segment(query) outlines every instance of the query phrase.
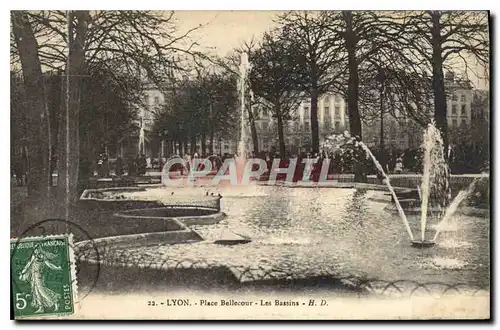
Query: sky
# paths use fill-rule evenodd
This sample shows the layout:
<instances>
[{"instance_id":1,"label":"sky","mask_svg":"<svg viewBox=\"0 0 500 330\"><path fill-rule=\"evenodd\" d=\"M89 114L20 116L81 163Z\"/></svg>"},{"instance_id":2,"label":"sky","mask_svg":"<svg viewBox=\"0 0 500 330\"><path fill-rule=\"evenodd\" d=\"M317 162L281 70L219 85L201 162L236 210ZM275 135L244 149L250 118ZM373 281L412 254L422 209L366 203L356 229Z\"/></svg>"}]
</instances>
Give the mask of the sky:
<instances>
[{"instance_id":1,"label":"sky","mask_svg":"<svg viewBox=\"0 0 500 330\"><path fill-rule=\"evenodd\" d=\"M281 11L239 11L227 10L225 11L176 11L174 16L180 33L183 33L202 24L202 27L190 34L191 38L200 44L200 50L213 53L220 56L226 56L234 49L242 45L245 41L249 41L254 36L257 40L266 31L276 26L273 20ZM476 87L482 89L488 89L488 83L483 79L477 78L469 69L469 77ZM472 69L482 74L485 69L477 68ZM463 64L460 61L457 65L463 68Z\"/></svg>"},{"instance_id":2,"label":"sky","mask_svg":"<svg viewBox=\"0 0 500 330\"><path fill-rule=\"evenodd\" d=\"M275 26L272 19L281 12L278 11L176 11L175 14L179 31L187 31L201 24L204 25L190 36L202 46L221 56L227 55L231 50L240 46L246 41L249 41L254 36L258 39L265 31Z\"/></svg>"}]
</instances>

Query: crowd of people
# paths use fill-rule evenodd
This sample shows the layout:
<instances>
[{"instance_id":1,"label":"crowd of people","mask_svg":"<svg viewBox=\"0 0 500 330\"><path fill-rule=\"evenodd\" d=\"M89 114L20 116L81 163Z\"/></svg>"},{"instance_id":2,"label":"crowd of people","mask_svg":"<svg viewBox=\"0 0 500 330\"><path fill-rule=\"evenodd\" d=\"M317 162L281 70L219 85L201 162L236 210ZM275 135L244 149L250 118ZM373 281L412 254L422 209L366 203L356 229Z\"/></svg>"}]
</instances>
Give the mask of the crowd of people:
<instances>
[{"instance_id":1,"label":"crowd of people","mask_svg":"<svg viewBox=\"0 0 500 330\"><path fill-rule=\"evenodd\" d=\"M297 164L302 163L303 159L310 158L317 159L316 164L322 164L324 159L330 159L330 164L329 173L338 174L348 174L354 172L354 163L356 158L362 159L366 174L377 174L377 170L371 159L366 156L363 151L358 148L344 147L331 152L327 152L323 151L319 153L303 152L296 154L287 154L283 160L286 164L291 159L297 159ZM395 174L411 172L412 173L417 173L421 172L421 153L419 149L413 149L399 150L395 148L372 149L372 152L379 162L386 173ZM269 169L272 164L273 159L279 158L278 152L260 152L251 154L251 158L258 158L266 160ZM356 153L363 153L361 156Z\"/></svg>"},{"instance_id":2,"label":"crowd of people","mask_svg":"<svg viewBox=\"0 0 500 330\"><path fill-rule=\"evenodd\" d=\"M114 162L114 172L116 176L123 176L126 172L129 176L146 175L147 168L151 166L151 159L146 157L144 154L140 154L135 157L128 157L125 159L120 156L118 156ZM96 165L96 172L99 177L110 177L110 162L108 157L105 153L101 153L98 157Z\"/></svg>"},{"instance_id":3,"label":"crowd of people","mask_svg":"<svg viewBox=\"0 0 500 330\"><path fill-rule=\"evenodd\" d=\"M328 173L333 174L354 174L355 159L362 159L364 173L371 175L380 175L373 162L361 149L350 146L344 146L332 151L322 151L318 153L309 152L287 153L283 159L280 167L288 166L290 159L297 159L297 164L301 164L302 160L308 158L317 159L317 163L322 164L324 159L330 159L330 167ZM106 154L102 153L98 156L95 170L100 177L109 177L112 167L116 176L121 176L127 173L129 176L145 175L148 169L161 171L168 159L165 157L153 158L140 154L135 157L131 156L125 158L117 157L111 164ZM422 150L418 148L399 149L392 146L383 147L370 147L371 151L382 167L386 174L422 173ZM212 163L212 170L217 171L227 158L236 158L236 155L227 153L220 155L201 155L196 152L192 154L187 153L181 156L175 154L169 158L182 158L186 165L177 164L171 167L169 171L176 171L185 174L190 170L190 165L195 158L209 158ZM470 165L474 160L467 159L467 156L451 151L450 160L450 168L452 173L476 173L481 166L474 164ZM251 152L245 158L259 158L266 161L270 170L273 160L279 157L279 153L274 149L270 151ZM24 163L19 161L14 163L13 172L19 180L20 185L25 184L27 175ZM362 153L360 157L357 153Z\"/></svg>"},{"instance_id":4,"label":"crowd of people","mask_svg":"<svg viewBox=\"0 0 500 330\"><path fill-rule=\"evenodd\" d=\"M357 155L358 152L362 152L359 148L345 147L329 152L311 153L313 152L289 153L280 161L280 167L287 167L291 159L296 159L298 173L304 170L303 159L310 158L317 159L312 171L312 176L318 176L324 159L328 158L330 161L328 173L333 174L349 174L354 172L354 166L355 158L362 159L365 173L370 174L379 174L371 159ZM146 175L147 169L154 169L161 171L167 161L165 157L153 159L142 154L132 157L123 158L118 156L112 165L106 154L102 153L97 157L95 173L100 177L109 177L112 167L116 176L122 176L126 174L130 176ZM380 163L386 173L396 174L409 172L416 173L421 171L420 151L416 149L399 150L394 148L385 148L383 149L372 149L373 153ZM197 158L206 158L207 156L196 153L192 155L186 154L181 157L177 155L171 158L179 157L184 160L185 165L177 164L171 167L169 171L178 171L182 175L188 173L193 160ZM265 160L269 170L275 158L279 158L279 152L273 151L251 152L246 158L259 158ZM219 156L213 155L208 157L212 164L212 171L218 171L226 159L235 157L235 155L227 153ZM199 164L198 170L202 169L203 165Z\"/></svg>"},{"instance_id":5,"label":"crowd of people","mask_svg":"<svg viewBox=\"0 0 500 330\"><path fill-rule=\"evenodd\" d=\"M374 175L381 175L371 160L361 149L350 146L345 146L330 152L323 151L318 153L307 152L289 153L280 161L280 167L287 167L291 159L297 159L297 177L301 177L304 167L303 160L312 158L317 160L312 170L312 177L319 176L324 159L330 159L328 174L349 174L354 173L355 158L362 160L364 173ZM111 163L108 157L104 152L97 156L94 167L89 173L96 173L100 177L110 177L113 169L116 176L122 176L126 174L130 176L138 176L145 175L148 169L154 169L160 172L167 161L165 157L154 159L147 157L143 154L139 154L135 157L131 156L124 158L119 156ZM419 148L402 150L392 147L370 148L386 174L415 173L422 173L422 152ZM16 156L12 163L12 176L16 178L17 186L23 186L27 184L28 174L27 157ZM177 164L171 167L169 171L178 171L182 174L187 174L194 159L199 158L206 158L207 156L194 153L193 155L186 154L181 157L184 161L185 165ZM271 169L274 159L279 158L279 153L275 150L269 151L251 152L246 158L259 158L266 161L268 169ZM219 156L213 155L208 157L212 163L212 170L217 172L226 159L235 157L235 155L227 153ZM204 165L198 165L200 170Z\"/></svg>"},{"instance_id":6,"label":"crowd of people","mask_svg":"<svg viewBox=\"0 0 500 330\"><path fill-rule=\"evenodd\" d=\"M300 180L305 169L305 164L304 159L314 159L316 160L311 170L311 176L312 180L319 178L324 159L329 159L328 174L350 174L354 172L355 159L361 159L364 173L369 174L380 175L373 162L360 148L346 147L337 149L333 152L327 152L323 151L319 153L303 152L294 154L288 153L280 160L279 167L282 168L288 167L293 158L296 162L296 171L294 175L294 180ZM416 149L399 150L390 148L388 149L376 149L372 151L381 164L386 174L396 174L412 172L415 173L421 172L420 152ZM270 170L275 159L280 158L278 152L274 151L262 151L257 153L253 152L246 156L246 158L258 158L264 160L267 165L267 169ZM200 158L197 152L192 155L187 154L182 157L178 156L184 160L184 165L177 164L168 169L171 171L178 171L182 175L188 173L191 165L195 159ZM226 159L236 158L234 154L225 154L221 156L212 156L208 157L212 164L212 171L218 171ZM204 165L198 164L198 170L202 170ZM165 163L165 159L161 159L161 168ZM254 164L255 171L258 165ZM201 158L206 158L206 156L201 156Z\"/></svg>"}]
</instances>

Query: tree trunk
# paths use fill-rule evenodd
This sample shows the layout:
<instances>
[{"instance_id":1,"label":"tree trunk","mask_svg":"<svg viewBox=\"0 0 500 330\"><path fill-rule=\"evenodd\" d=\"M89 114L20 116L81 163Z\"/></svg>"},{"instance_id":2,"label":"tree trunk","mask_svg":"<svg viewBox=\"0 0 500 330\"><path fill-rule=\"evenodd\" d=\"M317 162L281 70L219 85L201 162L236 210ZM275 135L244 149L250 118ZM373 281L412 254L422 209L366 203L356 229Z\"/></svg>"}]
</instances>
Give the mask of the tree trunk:
<instances>
[{"instance_id":1,"label":"tree trunk","mask_svg":"<svg viewBox=\"0 0 500 330\"><path fill-rule=\"evenodd\" d=\"M449 141L448 132L446 94L444 80L443 65L440 22L440 12L432 12L431 15L432 26L431 31L431 40L433 52L432 58L433 80L434 104L434 116L436 127L440 130L443 141L443 155L446 162L449 163L448 151ZM443 206L448 205L451 199L450 174L449 169L445 174L446 178L442 182L442 187L438 187L435 192L438 203Z\"/></svg>"},{"instance_id":2,"label":"tree trunk","mask_svg":"<svg viewBox=\"0 0 500 330\"><path fill-rule=\"evenodd\" d=\"M319 152L319 136L318 113L318 94L317 81L313 72L313 77L311 93L311 100L310 123L311 129L312 151L315 153Z\"/></svg>"},{"instance_id":3,"label":"tree trunk","mask_svg":"<svg viewBox=\"0 0 500 330\"><path fill-rule=\"evenodd\" d=\"M279 105L275 105L276 109L275 108L275 112L277 116L278 139L279 145L279 153L281 159L285 158L285 152L286 154L284 135L283 120L281 110Z\"/></svg>"},{"instance_id":4,"label":"tree trunk","mask_svg":"<svg viewBox=\"0 0 500 330\"><path fill-rule=\"evenodd\" d=\"M201 157L205 157L206 155L206 135L203 131L201 138Z\"/></svg>"},{"instance_id":5,"label":"tree trunk","mask_svg":"<svg viewBox=\"0 0 500 330\"><path fill-rule=\"evenodd\" d=\"M213 108L212 103L210 103L209 107L210 113L209 133L208 131L209 138L209 154L212 155L214 154L214 127Z\"/></svg>"},{"instance_id":6,"label":"tree trunk","mask_svg":"<svg viewBox=\"0 0 500 330\"><path fill-rule=\"evenodd\" d=\"M165 140L165 153L163 157L167 159L170 157L171 153L171 141L169 140Z\"/></svg>"},{"instance_id":7,"label":"tree trunk","mask_svg":"<svg viewBox=\"0 0 500 330\"><path fill-rule=\"evenodd\" d=\"M255 118L252 110L252 106L250 105L251 106L247 107L248 118L250 126L251 133L254 153L256 154L259 152L258 139L255 121Z\"/></svg>"},{"instance_id":8,"label":"tree trunk","mask_svg":"<svg viewBox=\"0 0 500 330\"><path fill-rule=\"evenodd\" d=\"M381 85L380 90L380 148L383 149L384 149L385 145L384 132L384 110L383 97L384 87L385 86Z\"/></svg>"},{"instance_id":9,"label":"tree trunk","mask_svg":"<svg viewBox=\"0 0 500 330\"><path fill-rule=\"evenodd\" d=\"M50 149L51 153L50 166L50 184L51 186L55 183L51 174L54 174L57 168L57 161L59 146L58 147L60 123L62 114L61 112L61 108L63 100L62 94L63 88L62 73L60 74L51 74L47 78L45 85L47 108L50 116L49 119L51 135L51 144Z\"/></svg>"},{"instance_id":10,"label":"tree trunk","mask_svg":"<svg viewBox=\"0 0 500 330\"><path fill-rule=\"evenodd\" d=\"M213 128L210 133L210 142L209 151L210 155L213 155L214 153L214 135Z\"/></svg>"},{"instance_id":11,"label":"tree trunk","mask_svg":"<svg viewBox=\"0 0 500 330\"><path fill-rule=\"evenodd\" d=\"M444 154L446 160L448 160L448 147L449 143L448 138L447 111L446 96L444 80L443 65L442 53L441 36L440 23L439 25L440 18L440 14L434 11L431 15L432 26L431 30L433 55L432 56L433 81L434 103L434 117L436 126L441 132L443 140Z\"/></svg>"},{"instance_id":12,"label":"tree trunk","mask_svg":"<svg viewBox=\"0 0 500 330\"><path fill-rule=\"evenodd\" d=\"M344 12L344 18L346 22L346 47L348 59L348 69L349 73L348 82L348 89L347 102L351 137L352 136L360 140L362 139L362 131L361 120L358 107L358 92L359 86L358 65L356 57L356 51L357 37L353 29L352 14L351 10ZM366 176L363 163L364 163L364 159L356 157L354 164L354 182L366 182Z\"/></svg>"},{"instance_id":13,"label":"tree trunk","mask_svg":"<svg viewBox=\"0 0 500 330\"><path fill-rule=\"evenodd\" d=\"M80 149L79 144L79 119L80 97L81 80L84 73L84 45L87 26L87 22L89 15L89 11L75 11L68 14L68 26L69 36L68 40L69 52L68 61L66 69L67 70L64 81L66 85L65 96L65 102L62 102L64 111L62 116L60 134L60 148L58 160L59 166L59 180L58 187L61 192L60 196L65 196L66 218L70 216L70 208L77 200L78 196L77 192L79 163L80 158L79 153ZM72 23L76 17L76 26Z\"/></svg>"},{"instance_id":14,"label":"tree trunk","mask_svg":"<svg viewBox=\"0 0 500 330\"><path fill-rule=\"evenodd\" d=\"M194 154L196 151L196 135L192 134L194 135L191 135L190 140L190 152L191 156L194 156Z\"/></svg>"},{"instance_id":15,"label":"tree trunk","mask_svg":"<svg viewBox=\"0 0 500 330\"><path fill-rule=\"evenodd\" d=\"M26 105L28 112L28 123L27 138L29 147L28 160L28 195L30 200L38 211L37 217L41 218L47 212L46 205L50 191L50 142L49 117L45 99L43 78L41 68L38 52L38 45L29 22L27 14L23 11L11 11L12 27L20 58L23 73L26 101Z\"/></svg>"}]
</instances>

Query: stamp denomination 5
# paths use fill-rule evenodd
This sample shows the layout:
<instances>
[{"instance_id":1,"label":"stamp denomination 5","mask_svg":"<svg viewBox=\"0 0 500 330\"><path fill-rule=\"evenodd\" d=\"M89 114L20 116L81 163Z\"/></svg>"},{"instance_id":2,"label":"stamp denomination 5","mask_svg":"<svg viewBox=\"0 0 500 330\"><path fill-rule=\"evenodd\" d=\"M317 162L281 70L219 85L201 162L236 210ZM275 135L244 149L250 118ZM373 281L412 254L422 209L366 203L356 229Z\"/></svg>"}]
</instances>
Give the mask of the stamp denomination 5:
<instances>
[{"instance_id":1,"label":"stamp denomination 5","mask_svg":"<svg viewBox=\"0 0 500 330\"><path fill-rule=\"evenodd\" d=\"M69 315L74 313L74 306L77 290L74 256L72 249L72 235L56 235L52 236L33 237L17 239L11 239L12 292L14 301L14 314L16 318L52 315Z\"/></svg>"}]
</instances>

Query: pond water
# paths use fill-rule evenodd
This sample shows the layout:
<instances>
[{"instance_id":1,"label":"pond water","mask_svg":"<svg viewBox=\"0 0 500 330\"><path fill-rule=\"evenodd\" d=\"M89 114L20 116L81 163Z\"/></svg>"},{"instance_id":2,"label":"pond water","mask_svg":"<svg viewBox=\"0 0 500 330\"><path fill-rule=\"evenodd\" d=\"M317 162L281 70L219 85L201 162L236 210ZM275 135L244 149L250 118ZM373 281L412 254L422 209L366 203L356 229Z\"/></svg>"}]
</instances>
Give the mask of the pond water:
<instances>
[{"instance_id":1,"label":"pond water","mask_svg":"<svg viewBox=\"0 0 500 330\"><path fill-rule=\"evenodd\" d=\"M159 261L163 260L210 265L225 265L242 273L241 281L250 280L271 274L275 277L296 278L326 275L338 277L365 277L387 281L410 280L422 283L439 282L485 288L489 286L489 263L490 257L489 218L473 217L457 214L440 236L436 246L425 249L418 249L411 246L409 237L399 217L383 210L386 204L369 199L380 192L351 189L329 188L307 188L251 185L247 187L177 188L175 195L191 194L200 196L213 193L222 195L221 208L228 216L217 225L200 226L194 227L206 240L198 243L119 248L120 252L112 255L126 255L130 258L140 260L151 258ZM224 231L230 231L253 239L247 244L224 246L211 243ZM140 194L146 196L167 196L171 193L163 188L151 188ZM415 237L420 237L419 217L409 215L408 219ZM433 237L438 219L430 218L427 225L428 229L427 238Z\"/></svg>"}]
</instances>

